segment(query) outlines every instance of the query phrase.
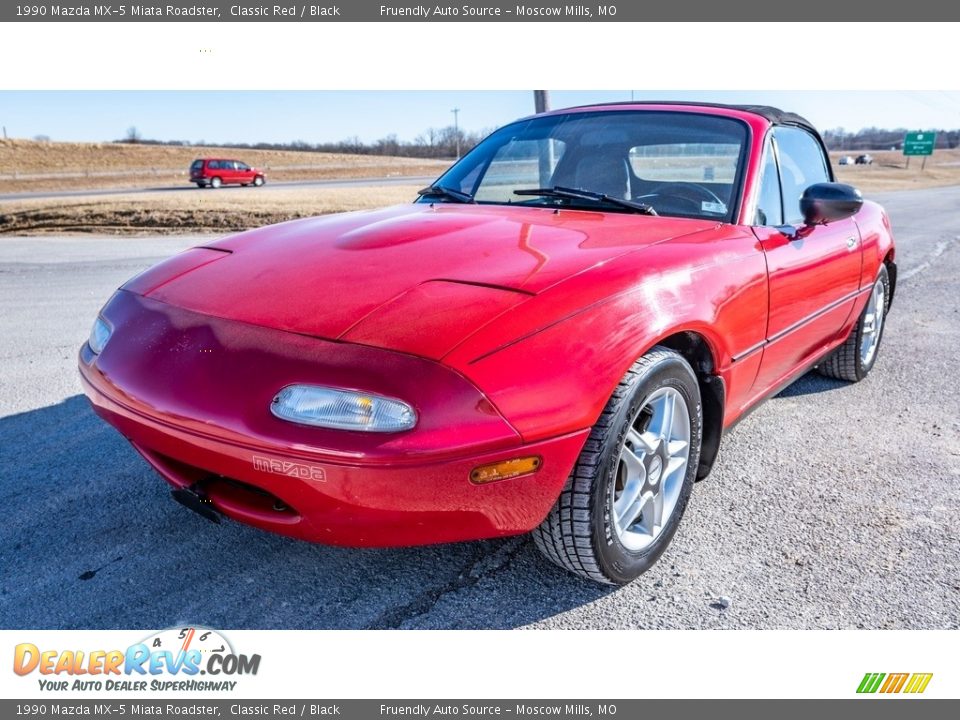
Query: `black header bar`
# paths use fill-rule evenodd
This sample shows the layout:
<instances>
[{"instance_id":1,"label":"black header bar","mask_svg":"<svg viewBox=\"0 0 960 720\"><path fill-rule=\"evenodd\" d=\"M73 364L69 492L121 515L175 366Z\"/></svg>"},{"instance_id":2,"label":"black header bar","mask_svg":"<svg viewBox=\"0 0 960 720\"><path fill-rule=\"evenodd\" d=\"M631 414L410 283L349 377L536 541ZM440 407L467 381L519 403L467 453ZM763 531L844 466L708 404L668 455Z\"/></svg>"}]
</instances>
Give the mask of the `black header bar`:
<instances>
[{"instance_id":1,"label":"black header bar","mask_svg":"<svg viewBox=\"0 0 960 720\"><path fill-rule=\"evenodd\" d=\"M318 719L322 716L361 720L420 720L455 716L475 720L552 717L561 720L615 720L676 715L683 717L707 717L719 720L808 720L812 718L843 718L847 720L937 720L956 716L960 704L959 700L890 698L823 700L599 700L594 699L572 700L303 700L244 700L215 698L208 694L198 694L190 699L154 699L114 696L92 699L0 700L2 717L58 718L64 715L105 716L115 720L133 720L148 716L161 718L226 719L255 716L260 720Z\"/></svg>"},{"instance_id":2,"label":"black header bar","mask_svg":"<svg viewBox=\"0 0 960 720\"><path fill-rule=\"evenodd\" d=\"M838 3L834 0L806 0L801 3L772 3L767 0L690 0L680 3L657 0L616 0L612 2L562 2L555 0L473 0L469 2L393 2L378 0L344 0L337 2L314 0L317 4L297 2L261 3L208 0L135 3L104 1L66 0L62 2L4 2L0 8L0 22L386 22L724 22L763 21L856 22L861 25L847 38L835 37L836 42L862 42L870 53L870 21L939 22L960 19L960 4L918 0L908 3L879 3L863 0ZM717 29L730 42L743 30L732 27ZM798 27L797 34L784 47L795 47L803 31ZM822 32L811 25L811 32Z\"/></svg>"}]
</instances>

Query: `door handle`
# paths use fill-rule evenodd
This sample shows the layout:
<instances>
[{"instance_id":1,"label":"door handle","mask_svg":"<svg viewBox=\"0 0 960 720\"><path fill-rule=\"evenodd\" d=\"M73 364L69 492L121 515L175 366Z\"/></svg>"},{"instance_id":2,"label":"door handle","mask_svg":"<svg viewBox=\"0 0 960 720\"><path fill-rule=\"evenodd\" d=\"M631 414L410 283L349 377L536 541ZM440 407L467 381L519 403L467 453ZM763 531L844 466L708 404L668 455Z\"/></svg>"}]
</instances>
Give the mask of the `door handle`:
<instances>
[{"instance_id":1,"label":"door handle","mask_svg":"<svg viewBox=\"0 0 960 720\"><path fill-rule=\"evenodd\" d=\"M855 248L857 244L857 239L852 236L846 239L846 245L849 251Z\"/></svg>"}]
</instances>

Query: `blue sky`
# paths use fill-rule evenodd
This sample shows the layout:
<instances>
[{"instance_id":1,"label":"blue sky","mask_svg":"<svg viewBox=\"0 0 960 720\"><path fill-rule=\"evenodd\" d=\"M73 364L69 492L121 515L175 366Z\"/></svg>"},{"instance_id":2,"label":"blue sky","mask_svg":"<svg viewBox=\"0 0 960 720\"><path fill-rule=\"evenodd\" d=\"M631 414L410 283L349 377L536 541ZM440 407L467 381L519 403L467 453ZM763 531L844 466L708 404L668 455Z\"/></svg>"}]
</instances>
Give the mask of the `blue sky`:
<instances>
[{"instance_id":1,"label":"blue sky","mask_svg":"<svg viewBox=\"0 0 960 720\"><path fill-rule=\"evenodd\" d=\"M10 137L49 136L53 140L106 141L123 137L128 127L136 126L144 138L216 142L332 142L356 135L368 142L392 133L408 141L429 127L442 127L453 123L452 109L458 107L461 127L472 131L493 128L534 111L531 91L232 91L228 92L128 91L0 91L0 122ZM633 98L769 104L803 114L821 129L843 127L851 131L869 126L921 128L960 128L960 92L862 91L680 91L674 92L634 90ZM550 91L553 108L613 100L630 100L631 90L619 92Z\"/></svg>"}]
</instances>

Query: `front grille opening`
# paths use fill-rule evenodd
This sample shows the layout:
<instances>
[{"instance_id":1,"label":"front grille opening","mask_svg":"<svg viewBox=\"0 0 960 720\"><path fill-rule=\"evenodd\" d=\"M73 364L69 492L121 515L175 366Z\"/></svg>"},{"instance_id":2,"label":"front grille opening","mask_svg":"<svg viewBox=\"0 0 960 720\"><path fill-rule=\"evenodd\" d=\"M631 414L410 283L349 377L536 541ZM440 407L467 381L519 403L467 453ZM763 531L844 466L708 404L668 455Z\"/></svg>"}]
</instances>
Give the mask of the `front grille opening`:
<instances>
[{"instance_id":1,"label":"front grille opening","mask_svg":"<svg viewBox=\"0 0 960 720\"><path fill-rule=\"evenodd\" d=\"M239 516L260 522L290 524L300 521L300 514L283 499L261 488L235 479L218 476L211 476L201 484L201 489L210 499L214 507L229 515Z\"/></svg>"},{"instance_id":2,"label":"front grille opening","mask_svg":"<svg viewBox=\"0 0 960 720\"><path fill-rule=\"evenodd\" d=\"M225 477L156 452L138 446L137 448L165 478L178 487L187 487L198 494L209 499L215 509L240 520L263 524L292 524L300 521L301 517L298 511L283 499L260 487L232 478Z\"/></svg>"},{"instance_id":3,"label":"front grille opening","mask_svg":"<svg viewBox=\"0 0 960 720\"><path fill-rule=\"evenodd\" d=\"M229 492L232 496L242 497L246 503L261 510L267 510L280 514L297 516L298 514L290 505L277 496L259 487L230 478L216 476L215 479L208 480L204 485L208 493L212 495L219 492Z\"/></svg>"}]
</instances>

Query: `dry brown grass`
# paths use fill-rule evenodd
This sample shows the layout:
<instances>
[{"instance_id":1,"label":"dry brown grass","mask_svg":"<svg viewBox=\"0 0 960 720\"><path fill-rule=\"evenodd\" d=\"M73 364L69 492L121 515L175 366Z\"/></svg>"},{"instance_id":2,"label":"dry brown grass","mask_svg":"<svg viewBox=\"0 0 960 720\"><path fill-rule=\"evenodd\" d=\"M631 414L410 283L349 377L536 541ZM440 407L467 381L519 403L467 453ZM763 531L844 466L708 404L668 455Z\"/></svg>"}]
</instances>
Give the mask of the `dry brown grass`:
<instances>
[{"instance_id":1,"label":"dry brown grass","mask_svg":"<svg viewBox=\"0 0 960 720\"><path fill-rule=\"evenodd\" d=\"M371 179L371 184L346 188L289 188L268 190L240 189L159 194L118 195L107 197L77 197L55 200L35 199L0 203L0 234L62 232L111 232L115 233L160 232L236 231L291 219L345 211L368 209L412 201L419 184L379 186ZM960 184L960 150L946 150L928 158L926 169L921 171L921 158L911 158L909 170L902 154L892 151L871 153L876 160L872 166L840 166L835 163L842 153L832 153L838 179L860 187L868 196L876 192ZM329 166L331 177L358 177L356 173L381 172L385 166L376 164L400 159L329 155L331 162L357 162L349 172ZM105 146L136 154L146 146ZM148 147L150 151L185 150ZM300 153L280 153L299 157Z\"/></svg>"},{"instance_id":2,"label":"dry brown grass","mask_svg":"<svg viewBox=\"0 0 960 720\"><path fill-rule=\"evenodd\" d=\"M0 207L0 234L28 234L90 232L124 234L141 232L160 233L226 232L243 230L292 219L332 213L376 208L399 203L411 202L416 196L417 185L371 186L344 188L295 188L262 192L253 189L224 192L201 191L168 195L118 195L105 198L81 197L59 200L34 199L5 203Z\"/></svg>"},{"instance_id":3,"label":"dry brown grass","mask_svg":"<svg viewBox=\"0 0 960 720\"><path fill-rule=\"evenodd\" d=\"M837 164L839 158L844 155L855 157L863 151L832 152L831 156L838 181L852 184L867 194L875 192L916 189L939 186L960 185L960 148L951 150L937 150L934 155L927 158L925 170L921 170L923 157L910 157L910 168L906 167L906 159L900 151L874 151L869 153L874 157L874 163L870 165L857 165L841 166Z\"/></svg>"},{"instance_id":4,"label":"dry brown grass","mask_svg":"<svg viewBox=\"0 0 960 720\"><path fill-rule=\"evenodd\" d=\"M59 143L12 139L0 141L0 182L5 193L57 190L95 189L187 184L189 164L198 157L224 157L238 159L265 170L269 181L339 178L377 178L381 177L439 175L450 162L407 158L308 152L233 149L217 147L187 147L98 143Z\"/></svg>"}]
</instances>

